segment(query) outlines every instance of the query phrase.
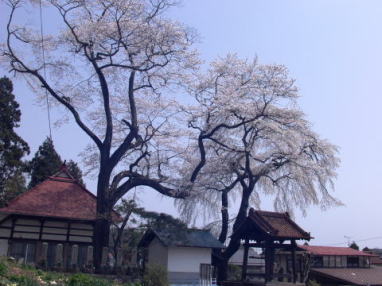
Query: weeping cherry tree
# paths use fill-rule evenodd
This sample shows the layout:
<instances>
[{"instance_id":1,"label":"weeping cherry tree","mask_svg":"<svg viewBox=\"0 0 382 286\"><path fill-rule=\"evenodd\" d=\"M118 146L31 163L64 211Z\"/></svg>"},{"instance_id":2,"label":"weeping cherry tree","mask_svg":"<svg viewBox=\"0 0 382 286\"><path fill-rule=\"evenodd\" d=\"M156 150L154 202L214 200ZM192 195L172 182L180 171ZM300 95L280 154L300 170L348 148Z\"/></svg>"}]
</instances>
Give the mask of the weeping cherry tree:
<instances>
[{"instance_id":1,"label":"weeping cherry tree","mask_svg":"<svg viewBox=\"0 0 382 286\"><path fill-rule=\"evenodd\" d=\"M309 205L318 205L323 208L340 204L329 192L333 185L339 160L336 156L337 148L314 133L297 104L298 91L293 80L289 78L287 70L283 65L259 65L256 60L252 62L242 60L233 54L224 58L216 60L205 75L201 75L191 90L198 104L195 108L189 110L189 126L197 132L197 138L193 145L194 153L199 153L199 158L190 155L185 159L184 178L189 178L194 184L193 191L187 200L177 202L182 213L189 219L204 209L218 213L217 208L221 206L221 229L219 240L226 243L229 218L228 209L229 198L239 197L240 202L238 212L234 215L233 232L239 227L246 217L249 206L260 207L261 193L273 197L275 210L292 211L295 207L304 212ZM220 281L226 278L228 259L239 249L240 241L231 238L226 249L214 254L215 263L219 268Z\"/></svg>"}]
</instances>

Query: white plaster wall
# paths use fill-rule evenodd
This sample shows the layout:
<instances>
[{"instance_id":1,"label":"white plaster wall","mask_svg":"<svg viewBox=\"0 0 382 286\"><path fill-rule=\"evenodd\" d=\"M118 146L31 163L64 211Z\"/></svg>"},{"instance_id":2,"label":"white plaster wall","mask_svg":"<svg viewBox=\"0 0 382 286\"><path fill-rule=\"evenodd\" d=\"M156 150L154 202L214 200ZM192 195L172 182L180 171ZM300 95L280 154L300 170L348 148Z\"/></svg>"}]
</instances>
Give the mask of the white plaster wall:
<instances>
[{"instance_id":1,"label":"white plaster wall","mask_svg":"<svg viewBox=\"0 0 382 286\"><path fill-rule=\"evenodd\" d=\"M44 224L44 226L54 227L63 228L67 228L67 224L66 222L56 221L45 221Z\"/></svg>"},{"instance_id":2,"label":"white plaster wall","mask_svg":"<svg viewBox=\"0 0 382 286\"><path fill-rule=\"evenodd\" d=\"M200 268L200 264L211 264L211 248L181 247L168 247L168 272L190 272L199 273Z\"/></svg>"},{"instance_id":3,"label":"white plaster wall","mask_svg":"<svg viewBox=\"0 0 382 286\"><path fill-rule=\"evenodd\" d=\"M154 238L150 244L148 248L148 265L151 265L156 264L161 265L167 269L168 263L168 248L163 245L157 238Z\"/></svg>"},{"instance_id":4,"label":"white plaster wall","mask_svg":"<svg viewBox=\"0 0 382 286\"><path fill-rule=\"evenodd\" d=\"M69 241L78 242L92 242L92 237L90 236L91 237L87 237L75 236L71 235L69 238Z\"/></svg>"},{"instance_id":5,"label":"white plaster wall","mask_svg":"<svg viewBox=\"0 0 382 286\"><path fill-rule=\"evenodd\" d=\"M12 222L11 219L8 218L2 222L1 226L11 226L12 223L10 222ZM0 218L1 220L8 216L9 215L3 216L5 215L1 215Z\"/></svg>"},{"instance_id":6,"label":"white plaster wall","mask_svg":"<svg viewBox=\"0 0 382 286\"><path fill-rule=\"evenodd\" d=\"M94 227L90 224L78 223L71 223L71 228L83 229L92 230L93 228Z\"/></svg>"},{"instance_id":7,"label":"white plaster wall","mask_svg":"<svg viewBox=\"0 0 382 286\"><path fill-rule=\"evenodd\" d=\"M46 234L42 234L42 240L58 240L65 241L66 239L66 235L62 235Z\"/></svg>"},{"instance_id":8,"label":"white plaster wall","mask_svg":"<svg viewBox=\"0 0 382 286\"><path fill-rule=\"evenodd\" d=\"M40 221L36 219L37 220L31 219L17 219L16 222L16 224L30 225L34 225L38 226L40 225Z\"/></svg>"},{"instance_id":9,"label":"white plaster wall","mask_svg":"<svg viewBox=\"0 0 382 286\"><path fill-rule=\"evenodd\" d=\"M10 237L11 230L9 229L0 229L0 236L5 237Z\"/></svg>"},{"instance_id":10,"label":"white plaster wall","mask_svg":"<svg viewBox=\"0 0 382 286\"><path fill-rule=\"evenodd\" d=\"M13 238L28 239L39 239L39 234L37 233L25 233L15 232L14 231Z\"/></svg>"},{"instance_id":11,"label":"white plaster wall","mask_svg":"<svg viewBox=\"0 0 382 286\"><path fill-rule=\"evenodd\" d=\"M93 236L93 231L91 230L72 230L71 228L70 233L72 235L82 235Z\"/></svg>"}]
</instances>

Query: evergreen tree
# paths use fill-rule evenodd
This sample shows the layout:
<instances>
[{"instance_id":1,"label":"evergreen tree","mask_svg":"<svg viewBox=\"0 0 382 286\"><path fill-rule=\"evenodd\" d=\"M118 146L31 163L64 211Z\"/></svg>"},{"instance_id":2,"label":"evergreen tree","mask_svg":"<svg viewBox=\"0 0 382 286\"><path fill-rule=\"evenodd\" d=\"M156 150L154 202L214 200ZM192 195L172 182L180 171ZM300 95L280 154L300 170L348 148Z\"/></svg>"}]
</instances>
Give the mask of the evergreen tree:
<instances>
[{"instance_id":1,"label":"evergreen tree","mask_svg":"<svg viewBox=\"0 0 382 286\"><path fill-rule=\"evenodd\" d=\"M63 162L54 147L53 141L48 137L39 148L35 154L33 159L29 163L29 170L31 178L29 183L28 188L32 188L59 170Z\"/></svg>"},{"instance_id":2,"label":"evergreen tree","mask_svg":"<svg viewBox=\"0 0 382 286\"><path fill-rule=\"evenodd\" d=\"M43 181L50 176L56 173L64 163L60 156L57 152L54 147L53 141L48 137L42 144L39 148L34 157L29 163L28 170L30 174L31 178L28 187L31 188ZM85 185L82 178L83 174L77 163L72 160L65 164L71 176L83 185Z\"/></svg>"},{"instance_id":3,"label":"evergreen tree","mask_svg":"<svg viewBox=\"0 0 382 286\"><path fill-rule=\"evenodd\" d=\"M75 179L84 186L85 186L85 184L82 178L83 174L80 168L79 168L77 163L72 160L71 160L67 163L66 164L69 172L73 177Z\"/></svg>"},{"instance_id":4,"label":"evergreen tree","mask_svg":"<svg viewBox=\"0 0 382 286\"><path fill-rule=\"evenodd\" d=\"M25 179L22 174L25 166L25 163L21 160L23 156L29 153L29 145L15 132L15 128L19 127L20 117L21 119L21 111L13 93L13 83L6 77L0 78L0 206L3 206L8 201L25 190Z\"/></svg>"},{"instance_id":5,"label":"evergreen tree","mask_svg":"<svg viewBox=\"0 0 382 286\"><path fill-rule=\"evenodd\" d=\"M354 250L359 250L359 246L357 245L355 241L354 241L348 246L351 248L356 249Z\"/></svg>"}]
</instances>

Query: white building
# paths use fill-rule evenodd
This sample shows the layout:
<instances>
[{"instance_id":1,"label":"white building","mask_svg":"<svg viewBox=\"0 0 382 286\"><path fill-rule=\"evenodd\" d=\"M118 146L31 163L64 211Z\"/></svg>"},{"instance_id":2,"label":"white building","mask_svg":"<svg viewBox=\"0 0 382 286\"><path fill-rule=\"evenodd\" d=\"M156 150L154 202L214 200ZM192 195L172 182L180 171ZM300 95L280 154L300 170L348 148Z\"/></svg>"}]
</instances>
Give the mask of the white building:
<instances>
[{"instance_id":1,"label":"white building","mask_svg":"<svg viewBox=\"0 0 382 286\"><path fill-rule=\"evenodd\" d=\"M152 265L159 265L164 267L167 271L169 281L171 285L207 285L211 284L212 272L211 261L212 253L212 249L225 247L208 231L191 229L178 230L150 230L146 232L138 247L143 247L147 248L147 254L145 258L145 267Z\"/></svg>"},{"instance_id":2,"label":"white building","mask_svg":"<svg viewBox=\"0 0 382 286\"><path fill-rule=\"evenodd\" d=\"M251 247L248 250L248 260L247 264L249 268L254 270L257 271L263 271L265 266L265 262L264 257L257 252L255 248ZM244 251L244 247L242 245L230 259L229 262L230 265L242 266L243 262Z\"/></svg>"}]
</instances>

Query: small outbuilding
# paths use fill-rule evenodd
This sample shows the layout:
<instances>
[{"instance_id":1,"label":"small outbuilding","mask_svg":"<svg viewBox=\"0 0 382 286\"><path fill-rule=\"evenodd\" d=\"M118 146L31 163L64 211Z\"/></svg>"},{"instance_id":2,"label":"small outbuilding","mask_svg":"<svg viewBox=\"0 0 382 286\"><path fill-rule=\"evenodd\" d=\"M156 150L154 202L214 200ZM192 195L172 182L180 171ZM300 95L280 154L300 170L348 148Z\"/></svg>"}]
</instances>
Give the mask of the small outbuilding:
<instances>
[{"instance_id":1,"label":"small outbuilding","mask_svg":"<svg viewBox=\"0 0 382 286\"><path fill-rule=\"evenodd\" d=\"M224 248L224 245L217 240L209 231L194 229L168 229L156 230L150 229L144 235L138 247L145 248L144 267L149 267L155 265L161 265L167 272L170 285L210 285L212 277L212 268L211 264L212 250L219 248Z\"/></svg>"}]
</instances>

